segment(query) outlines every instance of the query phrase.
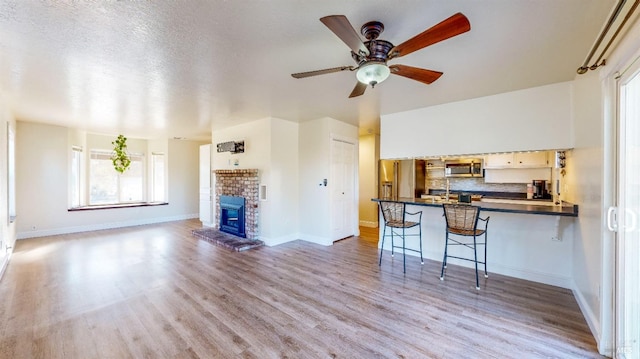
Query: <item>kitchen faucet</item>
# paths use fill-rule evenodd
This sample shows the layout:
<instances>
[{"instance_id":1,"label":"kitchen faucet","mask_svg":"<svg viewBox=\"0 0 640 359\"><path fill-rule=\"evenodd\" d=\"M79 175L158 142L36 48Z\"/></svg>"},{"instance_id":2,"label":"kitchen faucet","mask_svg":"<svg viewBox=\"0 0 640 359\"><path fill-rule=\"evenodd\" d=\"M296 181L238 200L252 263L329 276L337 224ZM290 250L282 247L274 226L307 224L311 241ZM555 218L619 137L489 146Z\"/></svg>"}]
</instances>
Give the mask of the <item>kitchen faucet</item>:
<instances>
[{"instance_id":1,"label":"kitchen faucet","mask_svg":"<svg viewBox=\"0 0 640 359\"><path fill-rule=\"evenodd\" d=\"M449 179L446 179L446 188L445 201L447 202L449 201L450 189L450 183Z\"/></svg>"}]
</instances>

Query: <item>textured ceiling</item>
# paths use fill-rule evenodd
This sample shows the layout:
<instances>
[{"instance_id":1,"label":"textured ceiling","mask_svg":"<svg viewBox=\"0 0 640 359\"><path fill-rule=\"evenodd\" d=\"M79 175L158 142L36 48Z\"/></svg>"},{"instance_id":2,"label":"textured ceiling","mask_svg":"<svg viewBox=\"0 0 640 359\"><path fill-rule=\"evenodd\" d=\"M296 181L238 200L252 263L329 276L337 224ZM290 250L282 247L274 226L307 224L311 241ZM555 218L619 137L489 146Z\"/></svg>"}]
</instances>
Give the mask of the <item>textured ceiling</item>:
<instances>
[{"instance_id":1,"label":"textured ceiling","mask_svg":"<svg viewBox=\"0 0 640 359\"><path fill-rule=\"evenodd\" d=\"M0 0L0 90L18 119L74 127L102 133L122 133L136 137L170 137L207 138L213 129L267 117L300 122L327 116L359 126L362 132L375 131L380 115L573 79L614 5L614 0L444 1L434 0L382 1L211 0L207 1L72 1ZM291 78L292 73L354 64L348 48L317 19L326 15L345 14L358 32L362 24L371 20L383 21L385 29L380 38L398 44L457 12L462 12L470 19L471 31L390 62L445 72L439 80L428 86L396 75L357 98L347 98L356 82L354 73L343 72L302 79Z\"/></svg>"}]
</instances>

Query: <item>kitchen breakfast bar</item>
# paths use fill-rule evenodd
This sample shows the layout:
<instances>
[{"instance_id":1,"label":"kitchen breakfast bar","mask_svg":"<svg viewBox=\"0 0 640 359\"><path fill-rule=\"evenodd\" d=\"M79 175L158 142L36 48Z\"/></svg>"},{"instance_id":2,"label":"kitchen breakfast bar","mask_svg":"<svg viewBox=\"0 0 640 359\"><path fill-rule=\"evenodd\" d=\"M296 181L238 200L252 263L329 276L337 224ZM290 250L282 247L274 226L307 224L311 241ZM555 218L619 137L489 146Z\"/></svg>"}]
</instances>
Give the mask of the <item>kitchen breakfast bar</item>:
<instances>
[{"instance_id":1,"label":"kitchen breakfast bar","mask_svg":"<svg viewBox=\"0 0 640 359\"><path fill-rule=\"evenodd\" d=\"M480 208L480 218L490 217L487 233L487 267L489 278L482 278L481 286L491 286L491 274L495 273L571 289L573 240L575 228L574 220L578 215L578 206L565 202L559 206L547 201L524 201L483 199L469 204ZM438 268L442 261L444 251L446 223L443 213L443 202L431 199L401 198L373 198L374 202L388 201L406 204L406 212L422 212L421 224L423 253L425 258L437 261ZM407 271L420 270L419 258L407 257ZM467 248L450 248L448 252L466 257L470 254ZM473 263L449 258L448 263L472 268ZM402 256L391 265L402 271ZM416 239L407 241L407 247L419 248ZM381 239L384 220L379 212L380 234ZM470 276L469 285L474 288L476 282ZM389 241L385 241L385 250L391 250ZM425 262L424 266L435 265L431 262Z\"/></svg>"}]
</instances>

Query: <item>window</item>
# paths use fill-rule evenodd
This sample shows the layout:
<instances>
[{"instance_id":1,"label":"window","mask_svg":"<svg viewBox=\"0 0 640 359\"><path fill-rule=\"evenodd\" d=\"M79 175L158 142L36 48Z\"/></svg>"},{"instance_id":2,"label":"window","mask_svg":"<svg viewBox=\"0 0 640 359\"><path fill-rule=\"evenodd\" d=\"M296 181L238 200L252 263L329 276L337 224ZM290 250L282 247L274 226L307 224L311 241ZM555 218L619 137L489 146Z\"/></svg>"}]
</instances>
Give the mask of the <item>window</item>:
<instances>
[{"instance_id":1,"label":"window","mask_svg":"<svg viewBox=\"0 0 640 359\"><path fill-rule=\"evenodd\" d=\"M76 208L82 206L82 193L81 189L82 173L82 157L83 152L82 147L73 146L71 153L70 173L69 192L69 200L70 208Z\"/></svg>"},{"instance_id":2,"label":"window","mask_svg":"<svg viewBox=\"0 0 640 359\"><path fill-rule=\"evenodd\" d=\"M140 202L144 202L144 155L135 153L130 155L131 163L128 169L122 175L114 170L110 151L91 150L89 169L89 182L90 186L89 201L89 205L98 205Z\"/></svg>"},{"instance_id":3,"label":"window","mask_svg":"<svg viewBox=\"0 0 640 359\"><path fill-rule=\"evenodd\" d=\"M132 140L129 155L131 162L127 170L121 174L115 170L111 159L113 152L108 146L108 141L112 141L112 136L94 135L86 135L85 138L74 138L81 142L70 146L68 154L68 211L80 211L122 207L167 205L167 163L166 148L160 141L151 142L141 139ZM146 155L142 152L150 150L150 146L157 150Z\"/></svg>"},{"instance_id":4,"label":"window","mask_svg":"<svg viewBox=\"0 0 640 359\"><path fill-rule=\"evenodd\" d=\"M164 153L153 152L152 155L152 196L151 201L156 202L165 202L165 158Z\"/></svg>"}]
</instances>

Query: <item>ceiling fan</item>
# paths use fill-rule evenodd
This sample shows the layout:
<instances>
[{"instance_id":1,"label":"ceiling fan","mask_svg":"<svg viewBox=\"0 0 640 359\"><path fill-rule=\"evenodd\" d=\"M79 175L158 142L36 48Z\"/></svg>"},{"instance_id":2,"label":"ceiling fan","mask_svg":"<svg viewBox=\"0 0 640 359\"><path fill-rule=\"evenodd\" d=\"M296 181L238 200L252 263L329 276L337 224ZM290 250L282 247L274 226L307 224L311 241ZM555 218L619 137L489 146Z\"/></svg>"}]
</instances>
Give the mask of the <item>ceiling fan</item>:
<instances>
[{"instance_id":1,"label":"ceiling fan","mask_svg":"<svg viewBox=\"0 0 640 359\"><path fill-rule=\"evenodd\" d=\"M319 20L339 37L351 50L351 54L358 66L345 66L291 74L295 78L303 78L348 70L356 72L357 83L349 97L355 97L363 95L368 85L374 86L383 81L391 74L402 76L427 84L434 82L441 76L442 72L402 65L387 65L387 61L399 57L404 56L420 49L463 33L470 30L470 24L467 18L461 13L457 13L397 46L386 40L379 40L378 37L384 29L384 25L378 21L367 22L361 28L361 34L369 41L363 42L353 27L344 15L334 15L323 17Z\"/></svg>"}]
</instances>

